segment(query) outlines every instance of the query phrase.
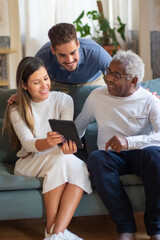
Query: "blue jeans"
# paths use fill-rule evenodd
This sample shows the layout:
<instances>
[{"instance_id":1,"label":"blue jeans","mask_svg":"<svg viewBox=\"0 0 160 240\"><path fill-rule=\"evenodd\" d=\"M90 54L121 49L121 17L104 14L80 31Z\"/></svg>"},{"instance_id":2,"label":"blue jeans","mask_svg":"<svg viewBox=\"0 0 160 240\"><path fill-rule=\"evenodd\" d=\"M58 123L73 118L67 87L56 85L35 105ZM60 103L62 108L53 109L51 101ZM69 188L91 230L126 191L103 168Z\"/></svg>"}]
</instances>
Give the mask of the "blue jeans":
<instances>
[{"instance_id":1,"label":"blue jeans","mask_svg":"<svg viewBox=\"0 0 160 240\"><path fill-rule=\"evenodd\" d=\"M98 150L91 153L88 160L88 168L91 176L91 180L95 186L98 193L109 212L112 219L116 224L118 233L131 233L136 232L136 226L133 213L132 206L119 178L119 176L126 174L134 174L140 177L143 183L145 191L146 199L146 208L145 212L144 217L145 224L148 235L153 235L160 234L160 147L152 146L139 150L135 150L123 151L118 153L111 151L106 151Z\"/></svg>"}]
</instances>

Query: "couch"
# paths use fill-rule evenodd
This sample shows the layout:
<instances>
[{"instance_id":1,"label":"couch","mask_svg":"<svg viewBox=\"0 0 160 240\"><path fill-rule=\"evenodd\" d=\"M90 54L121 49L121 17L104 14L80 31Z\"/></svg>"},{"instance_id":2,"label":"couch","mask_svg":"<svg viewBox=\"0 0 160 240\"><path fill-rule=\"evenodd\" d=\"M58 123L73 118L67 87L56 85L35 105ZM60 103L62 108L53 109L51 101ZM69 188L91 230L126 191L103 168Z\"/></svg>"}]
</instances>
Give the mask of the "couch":
<instances>
[{"instance_id":1,"label":"couch","mask_svg":"<svg viewBox=\"0 0 160 240\"><path fill-rule=\"evenodd\" d=\"M41 191L43 179L41 178L15 176L13 173L15 163L17 159L16 152L12 152L10 143L6 132L3 138L0 134L0 220L18 219L37 218L41 218L45 217L43 197ZM121 180L132 204L134 212L140 211L144 211L145 205L145 200L144 189L141 181L136 175L126 175L121 177ZM103 215L109 213L104 206L95 189L93 189L93 193L89 195L88 194L84 194L80 203L74 215L75 216ZM87 157L89 153L97 148L96 140L97 136L97 127L96 123L91 123L88 127L85 135L83 139L85 146L83 150L79 150L76 154L85 161L87 161ZM79 87L71 86L69 92L74 101L75 109L75 118L80 111L88 94L95 88L100 86L85 86ZM0 129L2 127L5 110L9 96L17 90L14 89L0 89ZM160 95L160 79L156 79L141 83L144 88L149 88L151 92L155 91Z\"/></svg>"}]
</instances>

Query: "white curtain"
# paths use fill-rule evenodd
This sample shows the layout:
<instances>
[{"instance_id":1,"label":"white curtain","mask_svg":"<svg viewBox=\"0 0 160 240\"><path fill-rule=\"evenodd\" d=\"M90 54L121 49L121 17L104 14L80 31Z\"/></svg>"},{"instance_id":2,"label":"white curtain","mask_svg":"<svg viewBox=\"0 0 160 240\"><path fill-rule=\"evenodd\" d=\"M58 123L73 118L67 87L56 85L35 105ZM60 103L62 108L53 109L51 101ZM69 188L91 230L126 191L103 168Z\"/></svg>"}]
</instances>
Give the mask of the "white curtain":
<instances>
[{"instance_id":1,"label":"white curtain","mask_svg":"<svg viewBox=\"0 0 160 240\"><path fill-rule=\"evenodd\" d=\"M115 26L116 27L117 20L116 19L119 15L123 23L126 23L126 42L124 42L117 34L117 37L123 49L131 49L136 52L138 52L138 40L139 20L139 0L102 0L104 10L104 14L109 20L111 24L111 26Z\"/></svg>"},{"instance_id":2,"label":"white curtain","mask_svg":"<svg viewBox=\"0 0 160 240\"><path fill-rule=\"evenodd\" d=\"M57 23L64 22L72 23L79 15L83 10L87 11L97 9L96 0L40 0L19 0L20 10L20 14L21 30L22 36L23 54L24 56L33 55L39 50L42 45L49 41L48 35L48 31L51 27Z\"/></svg>"},{"instance_id":3,"label":"white curtain","mask_svg":"<svg viewBox=\"0 0 160 240\"><path fill-rule=\"evenodd\" d=\"M67 22L72 23L79 15L84 9L86 12L90 10L98 10L96 0L19 0L20 12L20 18L22 38L23 54L24 56L33 55L37 52L42 45L49 41L48 36L48 31L54 24L62 22ZM103 6L104 14L110 21L112 26L115 24L117 16L121 17L122 22L126 23L126 33L127 43L125 43L119 39L121 44L122 48L131 48L137 52L138 26L138 4L138 0L102 0Z\"/></svg>"}]
</instances>

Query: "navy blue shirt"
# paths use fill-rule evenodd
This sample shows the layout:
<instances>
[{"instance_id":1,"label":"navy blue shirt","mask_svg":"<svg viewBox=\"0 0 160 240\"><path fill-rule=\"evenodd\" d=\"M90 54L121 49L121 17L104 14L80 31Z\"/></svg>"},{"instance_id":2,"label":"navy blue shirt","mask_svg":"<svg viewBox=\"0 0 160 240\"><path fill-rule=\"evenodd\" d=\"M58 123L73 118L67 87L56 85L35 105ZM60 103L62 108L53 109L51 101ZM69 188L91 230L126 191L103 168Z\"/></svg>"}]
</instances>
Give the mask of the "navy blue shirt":
<instances>
[{"instance_id":1,"label":"navy blue shirt","mask_svg":"<svg viewBox=\"0 0 160 240\"><path fill-rule=\"evenodd\" d=\"M76 70L71 72L67 70L60 65L57 60L57 57L52 53L50 48L51 44L52 43L48 42L37 52L36 57L38 57L42 59L43 60L49 74L50 78L58 82L62 82L70 84L81 84L93 81L97 79L102 73L104 73L105 68L108 68L112 59L112 57L98 44L92 40L90 39L79 39L80 44L79 53L80 56L78 64Z\"/></svg>"}]
</instances>

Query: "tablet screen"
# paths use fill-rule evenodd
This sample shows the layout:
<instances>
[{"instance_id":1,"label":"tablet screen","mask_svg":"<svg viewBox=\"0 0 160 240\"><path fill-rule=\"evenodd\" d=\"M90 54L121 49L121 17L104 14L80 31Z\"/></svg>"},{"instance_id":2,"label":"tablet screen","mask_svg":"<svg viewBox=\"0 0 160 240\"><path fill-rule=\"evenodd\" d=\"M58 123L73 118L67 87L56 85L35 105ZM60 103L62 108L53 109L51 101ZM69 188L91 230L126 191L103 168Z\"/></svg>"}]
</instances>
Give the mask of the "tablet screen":
<instances>
[{"instance_id":1,"label":"tablet screen","mask_svg":"<svg viewBox=\"0 0 160 240\"><path fill-rule=\"evenodd\" d=\"M67 120L63 120L49 119L49 123L51 127L52 131L57 132L62 135L64 136L64 137L67 141L71 140L75 142L77 146L78 149L83 149L83 147L80 139L78 135L76 127L74 121Z\"/></svg>"}]
</instances>

